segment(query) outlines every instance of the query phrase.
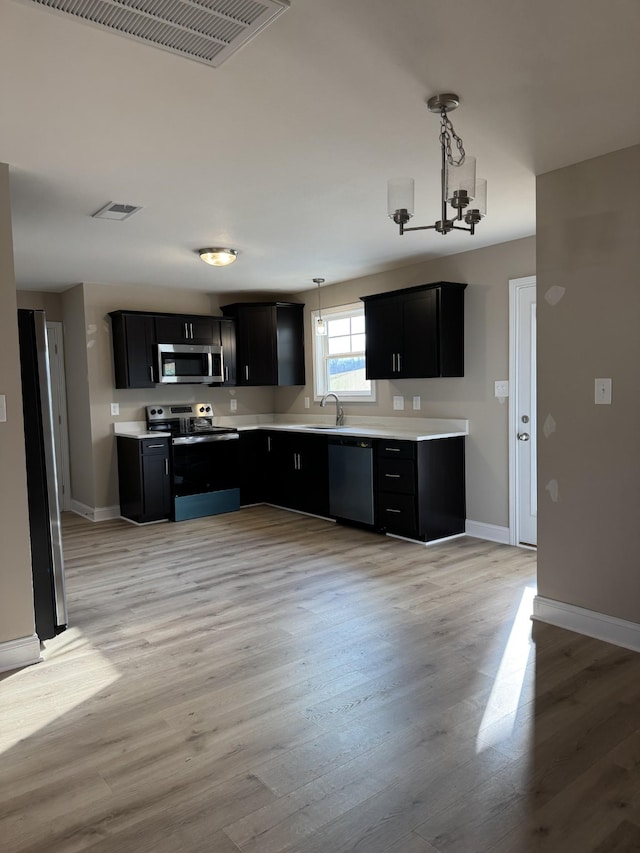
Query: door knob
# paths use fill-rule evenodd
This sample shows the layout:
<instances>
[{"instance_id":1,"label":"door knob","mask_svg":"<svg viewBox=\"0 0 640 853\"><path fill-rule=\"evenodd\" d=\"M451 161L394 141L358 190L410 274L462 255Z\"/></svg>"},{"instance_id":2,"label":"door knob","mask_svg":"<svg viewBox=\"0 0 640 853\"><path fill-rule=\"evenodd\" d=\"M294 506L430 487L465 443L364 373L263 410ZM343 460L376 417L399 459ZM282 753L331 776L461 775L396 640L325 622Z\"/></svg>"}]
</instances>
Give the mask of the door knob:
<instances>
[{"instance_id":1,"label":"door knob","mask_svg":"<svg viewBox=\"0 0 640 853\"><path fill-rule=\"evenodd\" d=\"M529 433L519 433L518 432L517 437L519 441L529 441L530 437Z\"/></svg>"}]
</instances>

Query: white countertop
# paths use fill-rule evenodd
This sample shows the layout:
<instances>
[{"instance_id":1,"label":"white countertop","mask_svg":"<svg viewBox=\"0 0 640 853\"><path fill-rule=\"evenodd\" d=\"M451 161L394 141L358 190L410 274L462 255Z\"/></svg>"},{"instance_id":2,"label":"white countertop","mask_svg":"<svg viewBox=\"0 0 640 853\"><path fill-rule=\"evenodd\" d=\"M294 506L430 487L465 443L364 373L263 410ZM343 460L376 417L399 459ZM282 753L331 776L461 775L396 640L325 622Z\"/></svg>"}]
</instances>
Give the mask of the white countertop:
<instances>
[{"instance_id":1,"label":"white countertop","mask_svg":"<svg viewBox=\"0 0 640 853\"><path fill-rule=\"evenodd\" d=\"M320 435L355 436L415 441L429 440L465 436L469 434L469 421L464 419L431 418L373 417L369 418L347 417L347 423L342 427L335 427L333 417L292 416L276 415L259 415L261 416L214 417L215 425L235 427L240 431L260 429L301 432ZM114 434L142 440L150 438L170 436L165 432L148 432L144 421L114 423Z\"/></svg>"}]
</instances>

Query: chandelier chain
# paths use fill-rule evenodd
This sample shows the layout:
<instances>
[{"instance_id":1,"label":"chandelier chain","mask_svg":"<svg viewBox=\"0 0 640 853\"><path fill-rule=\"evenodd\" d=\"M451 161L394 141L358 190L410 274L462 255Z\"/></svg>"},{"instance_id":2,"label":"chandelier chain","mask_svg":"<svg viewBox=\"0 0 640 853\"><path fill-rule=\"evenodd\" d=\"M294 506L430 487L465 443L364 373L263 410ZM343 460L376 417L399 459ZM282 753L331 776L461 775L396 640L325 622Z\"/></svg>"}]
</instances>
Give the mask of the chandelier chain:
<instances>
[{"instance_id":1,"label":"chandelier chain","mask_svg":"<svg viewBox=\"0 0 640 853\"><path fill-rule=\"evenodd\" d=\"M459 166L463 164L466 156L462 140L456 133L445 109L441 110L441 126L440 141L446 152L447 162L452 166ZM459 157L455 159L452 152L452 139L455 140L458 149Z\"/></svg>"}]
</instances>

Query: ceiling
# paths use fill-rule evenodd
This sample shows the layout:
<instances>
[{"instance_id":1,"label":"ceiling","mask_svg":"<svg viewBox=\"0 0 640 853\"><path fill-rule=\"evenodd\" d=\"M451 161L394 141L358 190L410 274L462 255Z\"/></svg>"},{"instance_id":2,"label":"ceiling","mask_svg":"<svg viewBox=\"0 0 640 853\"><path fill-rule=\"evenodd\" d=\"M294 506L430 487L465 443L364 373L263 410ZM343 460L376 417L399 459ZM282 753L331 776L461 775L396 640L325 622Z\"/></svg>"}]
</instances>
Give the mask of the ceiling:
<instances>
[{"instance_id":1,"label":"ceiling","mask_svg":"<svg viewBox=\"0 0 640 853\"><path fill-rule=\"evenodd\" d=\"M17 288L60 291L79 282L146 284L211 292L307 290L318 275L330 283L535 234L535 175L640 142L639 55L640 5L636 0L459 0L291 0L291 7L252 41L215 69L60 16L24 0L0 0L0 160L10 165ZM428 96L445 90L459 93L462 106L451 116L468 152L478 157L478 175L488 179L488 214L475 235L422 232L400 236L386 215L386 178L410 175L416 178L416 226L439 219L439 119L424 106ZM217 245L238 248L240 259L230 268L213 268L201 263L194 250ZM143 210L123 222L94 220L90 215L110 201L143 206Z\"/></svg>"}]
</instances>

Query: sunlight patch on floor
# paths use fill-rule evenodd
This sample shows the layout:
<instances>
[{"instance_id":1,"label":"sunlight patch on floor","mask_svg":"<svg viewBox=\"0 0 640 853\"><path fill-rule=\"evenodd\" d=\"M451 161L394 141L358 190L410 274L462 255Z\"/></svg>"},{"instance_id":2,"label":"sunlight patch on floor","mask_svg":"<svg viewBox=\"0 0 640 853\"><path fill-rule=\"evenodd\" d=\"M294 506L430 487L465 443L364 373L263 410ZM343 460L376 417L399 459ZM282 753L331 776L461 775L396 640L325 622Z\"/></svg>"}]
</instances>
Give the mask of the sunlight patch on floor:
<instances>
[{"instance_id":1,"label":"sunlight patch on floor","mask_svg":"<svg viewBox=\"0 0 640 853\"><path fill-rule=\"evenodd\" d=\"M512 735L530 653L532 648L531 627L531 617L536 590L532 587L525 587L494 682L476 738L476 753L480 753L491 746L495 746Z\"/></svg>"},{"instance_id":2,"label":"sunlight patch on floor","mask_svg":"<svg viewBox=\"0 0 640 853\"><path fill-rule=\"evenodd\" d=\"M3 705L14 710L2 714L2 724L0 728L0 754L11 748L72 710L118 680L121 674L98 649L76 628L70 628L47 643L43 656L43 662L21 670L2 682ZM82 676L79 675L78 658L82 658Z\"/></svg>"}]
</instances>

